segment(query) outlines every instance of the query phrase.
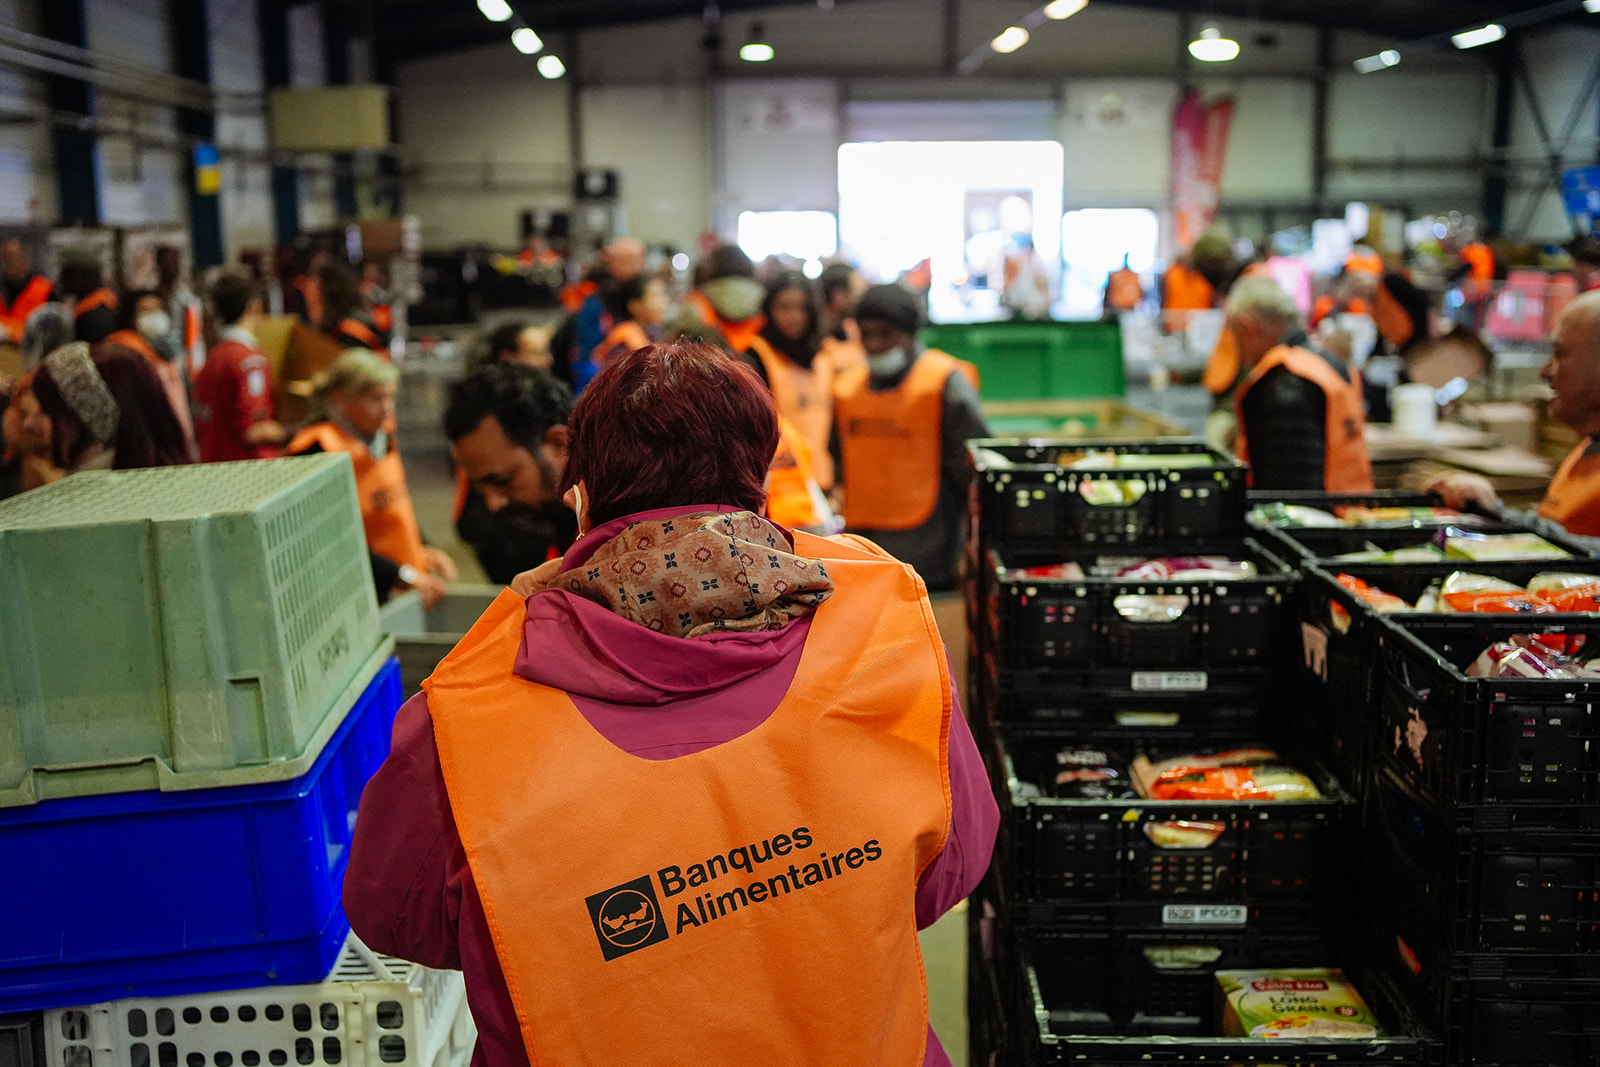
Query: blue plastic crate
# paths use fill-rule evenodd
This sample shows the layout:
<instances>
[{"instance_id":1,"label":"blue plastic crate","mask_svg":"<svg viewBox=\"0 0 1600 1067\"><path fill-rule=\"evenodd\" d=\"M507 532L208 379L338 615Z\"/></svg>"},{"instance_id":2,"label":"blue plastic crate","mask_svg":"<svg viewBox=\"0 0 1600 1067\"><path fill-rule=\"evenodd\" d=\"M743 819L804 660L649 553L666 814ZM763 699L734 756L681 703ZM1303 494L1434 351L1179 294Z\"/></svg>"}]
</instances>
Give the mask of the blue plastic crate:
<instances>
[{"instance_id":1,"label":"blue plastic crate","mask_svg":"<svg viewBox=\"0 0 1600 1067\"><path fill-rule=\"evenodd\" d=\"M391 728L402 697L398 661L387 661L306 775L288 782L172 793L152 791L47 801L28 808L0 809L0 851L5 871L0 887L0 1012L47 1009L136 996L174 995L271 984L320 982L332 966L349 930L340 895L361 790L389 752Z\"/></svg>"}]
</instances>

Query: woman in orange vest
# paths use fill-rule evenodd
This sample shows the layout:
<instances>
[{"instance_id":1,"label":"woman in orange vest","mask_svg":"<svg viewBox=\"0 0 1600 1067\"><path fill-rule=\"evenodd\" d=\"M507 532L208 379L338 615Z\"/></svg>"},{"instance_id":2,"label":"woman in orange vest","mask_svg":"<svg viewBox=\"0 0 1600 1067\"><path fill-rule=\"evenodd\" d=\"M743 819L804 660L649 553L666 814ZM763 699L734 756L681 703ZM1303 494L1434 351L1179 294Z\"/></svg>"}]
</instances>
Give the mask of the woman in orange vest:
<instances>
[{"instance_id":1,"label":"woman in orange vest","mask_svg":"<svg viewBox=\"0 0 1600 1067\"><path fill-rule=\"evenodd\" d=\"M825 492L832 489L834 478L828 447L833 421L833 388L835 373L832 354L822 350L817 303L809 280L800 271L783 272L769 283L762 309L765 322L750 348L759 361L759 371L771 389L778 412L792 425L809 447L818 483Z\"/></svg>"},{"instance_id":2,"label":"woman in orange vest","mask_svg":"<svg viewBox=\"0 0 1600 1067\"><path fill-rule=\"evenodd\" d=\"M120 345L144 357L160 378L173 412L183 430L192 462L199 460L188 388L181 357L184 353L162 297L152 289L128 293L120 314L120 328L107 337L107 343Z\"/></svg>"},{"instance_id":3,"label":"woman in orange vest","mask_svg":"<svg viewBox=\"0 0 1600 1067\"><path fill-rule=\"evenodd\" d=\"M641 273L618 284L608 296L607 307L614 325L589 355L596 372L609 360L650 344L658 333L669 306L670 298L666 283L661 277Z\"/></svg>"},{"instance_id":4,"label":"woman in orange vest","mask_svg":"<svg viewBox=\"0 0 1600 1067\"><path fill-rule=\"evenodd\" d=\"M345 880L345 906L354 929L375 950L465 971L482 1064L703 1064L948 1066L949 1060L930 1029L917 933L974 888L988 862L999 815L948 672L924 589L911 570L860 539L790 535L762 517L764 477L779 434L769 393L727 354L693 342L650 346L609 362L577 402L563 484L582 536L565 555L506 590L397 717L392 753L365 789Z\"/></svg>"},{"instance_id":5,"label":"woman in orange vest","mask_svg":"<svg viewBox=\"0 0 1600 1067\"><path fill-rule=\"evenodd\" d=\"M319 328L344 347L370 350L386 360L390 357L388 337L373 322L360 291L358 275L346 265L330 262L320 270L319 276L323 307Z\"/></svg>"},{"instance_id":6,"label":"woman in orange vest","mask_svg":"<svg viewBox=\"0 0 1600 1067\"><path fill-rule=\"evenodd\" d=\"M989 436L978 402L976 369L940 350L920 348L915 336L921 317L913 296L895 284L870 287L859 301L856 314L868 364L838 377L835 388L835 456L838 482L843 486L843 512L846 531L862 534L913 565L931 589L953 589L966 542L967 498L967 440Z\"/></svg>"},{"instance_id":7,"label":"woman in orange vest","mask_svg":"<svg viewBox=\"0 0 1600 1067\"><path fill-rule=\"evenodd\" d=\"M1163 327L1167 332L1178 332L1185 328L1193 311L1210 309L1214 306L1216 297L1212 283L1193 267L1187 255L1173 262L1163 276L1162 293Z\"/></svg>"},{"instance_id":8,"label":"woman in orange vest","mask_svg":"<svg viewBox=\"0 0 1600 1067\"><path fill-rule=\"evenodd\" d=\"M376 589L383 600L394 590L418 589L426 607L432 607L446 592L445 584L458 576L449 555L423 544L394 436L395 428L394 402L399 376L398 370L371 351L352 348L333 362L318 385L317 395L327 417L304 428L292 438L285 452L291 456L325 452L345 452L351 457Z\"/></svg>"}]
</instances>

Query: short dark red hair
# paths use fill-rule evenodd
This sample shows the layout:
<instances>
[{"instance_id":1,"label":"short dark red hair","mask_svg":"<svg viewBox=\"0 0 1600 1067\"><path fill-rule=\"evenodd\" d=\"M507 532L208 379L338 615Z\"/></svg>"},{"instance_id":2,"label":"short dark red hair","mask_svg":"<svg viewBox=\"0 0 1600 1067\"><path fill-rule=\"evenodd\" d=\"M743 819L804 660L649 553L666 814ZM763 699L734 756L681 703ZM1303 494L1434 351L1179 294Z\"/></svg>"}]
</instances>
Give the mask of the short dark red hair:
<instances>
[{"instance_id":1,"label":"short dark red hair","mask_svg":"<svg viewBox=\"0 0 1600 1067\"><path fill-rule=\"evenodd\" d=\"M569 449L561 491L582 481L591 524L597 526L622 516L653 509L698 504L731 505L760 514L766 498L764 481L777 447L779 432L771 395L751 369L719 349L703 343L688 341L648 346L608 362L580 397L568 421Z\"/></svg>"}]
</instances>

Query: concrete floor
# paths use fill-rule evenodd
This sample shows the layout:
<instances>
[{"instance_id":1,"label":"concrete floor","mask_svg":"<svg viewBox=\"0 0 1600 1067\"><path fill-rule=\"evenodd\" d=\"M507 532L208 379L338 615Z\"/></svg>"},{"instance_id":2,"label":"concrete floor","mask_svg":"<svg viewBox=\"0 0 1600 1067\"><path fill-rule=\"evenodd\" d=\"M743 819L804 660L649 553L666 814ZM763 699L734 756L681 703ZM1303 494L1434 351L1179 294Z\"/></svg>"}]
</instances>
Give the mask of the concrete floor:
<instances>
[{"instance_id":1,"label":"concrete floor","mask_svg":"<svg viewBox=\"0 0 1600 1067\"><path fill-rule=\"evenodd\" d=\"M920 935L927 978L931 1024L954 1065L967 1063L966 976L966 908L965 901ZM407 437L402 441L408 483L425 540L446 550L458 564L461 582L477 584L486 580L471 550L456 537L450 518L454 492L453 471L441 437L414 441ZM943 595L935 602L935 617L950 654L958 692L964 696L966 639L964 610L959 596Z\"/></svg>"}]
</instances>

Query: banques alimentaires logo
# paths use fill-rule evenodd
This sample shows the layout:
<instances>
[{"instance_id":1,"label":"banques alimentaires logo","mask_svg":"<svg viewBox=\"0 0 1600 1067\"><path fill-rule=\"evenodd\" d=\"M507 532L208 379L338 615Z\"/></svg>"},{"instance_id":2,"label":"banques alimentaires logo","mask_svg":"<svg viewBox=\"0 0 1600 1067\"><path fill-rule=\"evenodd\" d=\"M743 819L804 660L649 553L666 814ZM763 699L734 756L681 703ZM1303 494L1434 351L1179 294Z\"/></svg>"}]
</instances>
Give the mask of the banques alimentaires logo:
<instances>
[{"instance_id":1,"label":"banques alimentaires logo","mask_svg":"<svg viewBox=\"0 0 1600 1067\"><path fill-rule=\"evenodd\" d=\"M802 826L752 844L742 845L686 866L674 864L585 898L604 959L609 961L675 936L690 933L730 914L752 906L780 903L790 895L849 873L880 859L884 853L877 838L841 851L813 850L815 841L809 828Z\"/></svg>"}]
</instances>

